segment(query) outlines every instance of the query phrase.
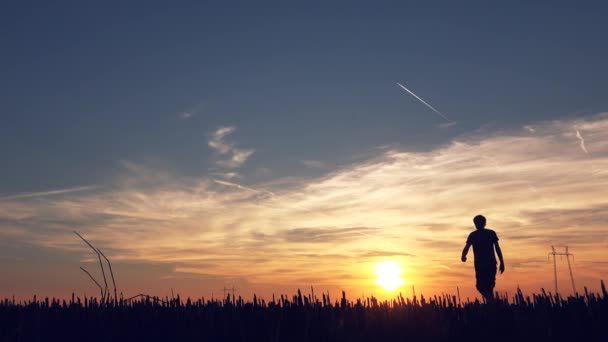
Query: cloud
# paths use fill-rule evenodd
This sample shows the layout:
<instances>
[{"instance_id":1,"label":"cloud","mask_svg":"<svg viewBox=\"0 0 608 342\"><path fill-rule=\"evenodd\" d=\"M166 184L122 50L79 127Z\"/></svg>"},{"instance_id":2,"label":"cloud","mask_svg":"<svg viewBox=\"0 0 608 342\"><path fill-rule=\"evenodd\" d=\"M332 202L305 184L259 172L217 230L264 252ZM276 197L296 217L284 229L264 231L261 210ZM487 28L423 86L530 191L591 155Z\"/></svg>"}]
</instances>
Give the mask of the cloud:
<instances>
[{"instance_id":1,"label":"cloud","mask_svg":"<svg viewBox=\"0 0 608 342\"><path fill-rule=\"evenodd\" d=\"M498 282L504 288L518 284L536 289L552 283L552 265L525 261L545 259L550 245L568 244L578 260L588 260L583 275L592 281L608 271L604 250L608 247L606 219L608 171L608 113L587 118L533 123L536 134L531 135L521 129L464 136L428 151L416 152L394 148L378 150L368 159L335 169L316 179L295 178L262 184L240 184L228 178L184 179L130 163L117 182L95 192L73 191L58 196L5 198L0 209L0 232L2 238L78 253L84 249L71 232L75 228L104 251L111 251L111 260L171 264L180 269L222 277L242 277L258 288L271 284L297 285L297 279L325 279L321 285L374 291L373 263L382 258L402 260L408 282L416 284L416 290L453 288L472 284L471 263L460 264L459 254L472 227L472 217L480 213L488 217L488 226L497 231L507 262L507 271ZM224 126L211 135L210 144L219 154L232 156L235 147L224 138L235 130ZM584 131L586 144L594 147L594 154L582 154L573 127ZM353 276L337 279L324 276L336 271ZM276 273L276 269L290 269L294 272Z\"/></svg>"},{"instance_id":2,"label":"cloud","mask_svg":"<svg viewBox=\"0 0 608 342\"><path fill-rule=\"evenodd\" d=\"M286 230L283 236L286 242L291 242L304 243L317 242L330 243L345 242L353 240L357 240L361 238L361 235L366 236L366 234L375 232L378 229L365 227L348 227L346 228L297 228Z\"/></svg>"},{"instance_id":3,"label":"cloud","mask_svg":"<svg viewBox=\"0 0 608 342\"><path fill-rule=\"evenodd\" d=\"M250 149L238 149L234 148L232 151L232 157L227 160L221 160L216 163L219 165L228 168L237 168L243 165L248 159L256 150Z\"/></svg>"},{"instance_id":4,"label":"cloud","mask_svg":"<svg viewBox=\"0 0 608 342\"><path fill-rule=\"evenodd\" d=\"M219 160L217 164L226 168L237 168L243 165L255 151L254 149L247 149L235 148L233 143L230 143L225 140L226 136L234 132L236 128L232 126L227 126L225 127L221 127L212 133L208 145L221 155L230 155L230 159Z\"/></svg>"},{"instance_id":5,"label":"cloud","mask_svg":"<svg viewBox=\"0 0 608 342\"><path fill-rule=\"evenodd\" d=\"M439 124L438 127L443 129L452 127L458 124L456 123L458 122L452 121L451 122L447 122Z\"/></svg>"},{"instance_id":6,"label":"cloud","mask_svg":"<svg viewBox=\"0 0 608 342\"><path fill-rule=\"evenodd\" d=\"M214 149L220 154L226 154L230 152L233 147L233 145L224 141L225 136L235 131L236 127L229 126L227 127L221 127L211 134L211 137L208 143L208 145Z\"/></svg>"},{"instance_id":7,"label":"cloud","mask_svg":"<svg viewBox=\"0 0 608 342\"><path fill-rule=\"evenodd\" d=\"M589 154L589 153L585 145L585 141L581 134L580 133L580 132L577 128L576 132L576 136L579 140L580 142L580 146L581 150L587 154Z\"/></svg>"},{"instance_id":8,"label":"cloud","mask_svg":"<svg viewBox=\"0 0 608 342\"><path fill-rule=\"evenodd\" d=\"M205 104L201 102L182 111L176 112L175 115L180 119L184 120L188 120L202 113L205 107Z\"/></svg>"},{"instance_id":9,"label":"cloud","mask_svg":"<svg viewBox=\"0 0 608 342\"><path fill-rule=\"evenodd\" d=\"M226 173L222 173L216 174L216 175L228 180L240 178L243 177L237 172L224 172Z\"/></svg>"},{"instance_id":10,"label":"cloud","mask_svg":"<svg viewBox=\"0 0 608 342\"><path fill-rule=\"evenodd\" d=\"M373 250L371 251L370 251L359 254L360 257L391 257L400 256L413 257L416 255L410 254L412 253L399 252L394 252L377 250Z\"/></svg>"}]
</instances>

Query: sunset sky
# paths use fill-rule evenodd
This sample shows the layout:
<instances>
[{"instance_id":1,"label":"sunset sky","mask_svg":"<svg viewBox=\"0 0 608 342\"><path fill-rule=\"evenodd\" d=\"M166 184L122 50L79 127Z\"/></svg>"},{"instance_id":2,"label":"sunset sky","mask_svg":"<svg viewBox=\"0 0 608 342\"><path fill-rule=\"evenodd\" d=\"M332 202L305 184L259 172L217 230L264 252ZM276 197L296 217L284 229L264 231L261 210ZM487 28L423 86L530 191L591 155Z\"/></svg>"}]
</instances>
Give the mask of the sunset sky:
<instances>
[{"instance_id":1,"label":"sunset sky","mask_svg":"<svg viewBox=\"0 0 608 342\"><path fill-rule=\"evenodd\" d=\"M183 2L179 5L155 2L41 2L0 4L0 159L0 297L95 295L99 292L79 267L102 279L93 253L72 231L77 230L112 260L117 284L125 296L146 293L161 295L222 296L222 288L235 286L240 296L290 294L298 288L336 294L345 289L350 297L373 294L385 298L398 294L455 292L458 286L463 296L476 297L472 253L466 264L459 257L476 214L484 214L499 237L506 261L506 273L497 277L497 291L512 293L518 285L526 291L553 290L553 264L547 258L552 246L570 246L577 289L599 290L600 278L608 281L608 46L606 41L608 6L600 2L562 3L558 1L496 5L485 2L304 2L297 6L283 2ZM391 292L378 285L377 265L388 262L401 267L403 284ZM565 259L557 259L560 293L572 292ZM446 117L439 115L396 84L403 84Z\"/></svg>"}]
</instances>

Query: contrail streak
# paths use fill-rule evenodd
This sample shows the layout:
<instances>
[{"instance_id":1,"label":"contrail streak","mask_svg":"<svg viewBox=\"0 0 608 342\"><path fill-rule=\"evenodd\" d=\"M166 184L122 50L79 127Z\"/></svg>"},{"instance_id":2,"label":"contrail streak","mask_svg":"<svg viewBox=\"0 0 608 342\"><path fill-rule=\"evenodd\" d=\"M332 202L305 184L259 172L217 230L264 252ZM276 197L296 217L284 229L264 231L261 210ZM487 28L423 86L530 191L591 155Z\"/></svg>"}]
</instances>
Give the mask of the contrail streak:
<instances>
[{"instance_id":1,"label":"contrail streak","mask_svg":"<svg viewBox=\"0 0 608 342\"><path fill-rule=\"evenodd\" d=\"M39 192L31 192L21 193L0 197L0 201L7 200L22 199L27 198L42 197L58 195L66 194L70 193L86 191L98 188L98 186L82 186L78 187L54 190Z\"/></svg>"},{"instance_id":2,"label":"contrail streak","mask_svg":"<svg viewBox=\"0 0 608 342\"><path fill-rule=\"evenodd\" d=\"M429 104L415 94L404 86L398 82L397 81L397 85L406 91L424 104L429 108L439 115L448 122L452 123L450 122L453 122L444 115Z\"/></svg>"},{"instance_id":3,"label":"contrail streak","mask_svg":"<svg viewBox=\"0 0 608 342\"><path fill-rule=\"evenodd\" d=\"M576 131L576 135L577 137L580 141L580 147L586 154L590 154L589 153L585 146L585 142L583 138L578 129Z\"/></svg>"},{"instance_id":4,"label":"contrail streak","mask_svg":"<svg viewBox=\"0 0 608 342\"><path fill-rule=\"evenodd\" d=\"M215 179L212 181L218 184L230 187L234 187L238 189L243 190L249 191L257 193L266 193L272 195L270 196L274 196L276 195L272 192L267 190L259 190L244 186L241 185L236 183L226 181Z\"/></svg>"}]
</instances>

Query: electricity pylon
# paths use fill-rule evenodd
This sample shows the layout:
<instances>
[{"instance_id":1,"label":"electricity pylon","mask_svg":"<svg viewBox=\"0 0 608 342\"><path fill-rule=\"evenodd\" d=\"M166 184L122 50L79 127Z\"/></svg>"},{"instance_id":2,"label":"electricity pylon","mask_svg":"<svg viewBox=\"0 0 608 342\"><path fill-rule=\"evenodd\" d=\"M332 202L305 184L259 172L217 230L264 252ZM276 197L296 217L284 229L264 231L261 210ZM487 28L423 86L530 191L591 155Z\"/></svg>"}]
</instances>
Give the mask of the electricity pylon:
<instances>
[{"instance_id":1,"label":"electricity pylon","mask_svg":"<svg viewBox=\"0 0 608 342\"><path fill-rule=\"evenodd\" d=\"M549 253L549 256L553 256L554 272L555 291L556 295L558 292L557 271L556 260L556 256L564 256L566 257L569 270L569 275L570 275L573 292L575 295L576 293L575 283L574 279L570 261L571 256L574 260L574 256L573 254L569 252L569 250L568 246L565 246L565 252L556 252L555 247L551 246L552 250L553 251Z\"/></svg>"}]
</instances>

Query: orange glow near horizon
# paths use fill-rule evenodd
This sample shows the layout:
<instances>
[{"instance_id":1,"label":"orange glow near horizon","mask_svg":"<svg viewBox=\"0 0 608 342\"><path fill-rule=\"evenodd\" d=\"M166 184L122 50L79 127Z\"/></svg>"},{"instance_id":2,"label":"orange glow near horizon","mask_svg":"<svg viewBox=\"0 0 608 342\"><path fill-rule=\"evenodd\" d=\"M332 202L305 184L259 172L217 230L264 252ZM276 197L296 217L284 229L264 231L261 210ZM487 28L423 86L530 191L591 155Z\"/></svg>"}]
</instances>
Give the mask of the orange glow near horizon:
<instances>
[{"instance_id":1,"label":"orange glow near horizon","mask_svg":"<svg viewBox=\"0 0 608 342\"><path fill-rule=\"evenodd\" d=\"M125 295L141 293L168 295L171 288L187 296L217 296L223 287L236 287L245 298L255 294L267 296L311 287L333 293L392 295L397 292L424 294L456 293L457 287L463 297L476 295L472 253L465 264L459 258L467 236L474 229L472 218L479 213L488 218L488 227L497 232L506 262L506 273L497 276L497 290L512 293L519 286L526 292L553 289L553 265L546 259L551 245L566 246L577 256L572 266L578 288L599 289L600 280L608 273L608 260L604 251L608 248L608 202L605 193L608 188L608 114L600 114L588 120L564 120L534 124L533 129L494 133L485 137L465 137L429 151L410 151L399 147L379 151L367 159L336 168L316 178L279 179L258 184L248 184L245 177L219 182L210 177L184 178L130 162L123 162L124 169L113 184L13 195L0 198L0 268L7 274L0 278L0 294L49 294L98 293L94 284L78 268L83 265L101 280L96 260L89 247L71 232L76 229L111 259L119 288ZM558 279L562 293L572 292L563 263L558 265ZM585 149L581 148L577 134L585 138Z\"/></svg>"}]
</instances>

